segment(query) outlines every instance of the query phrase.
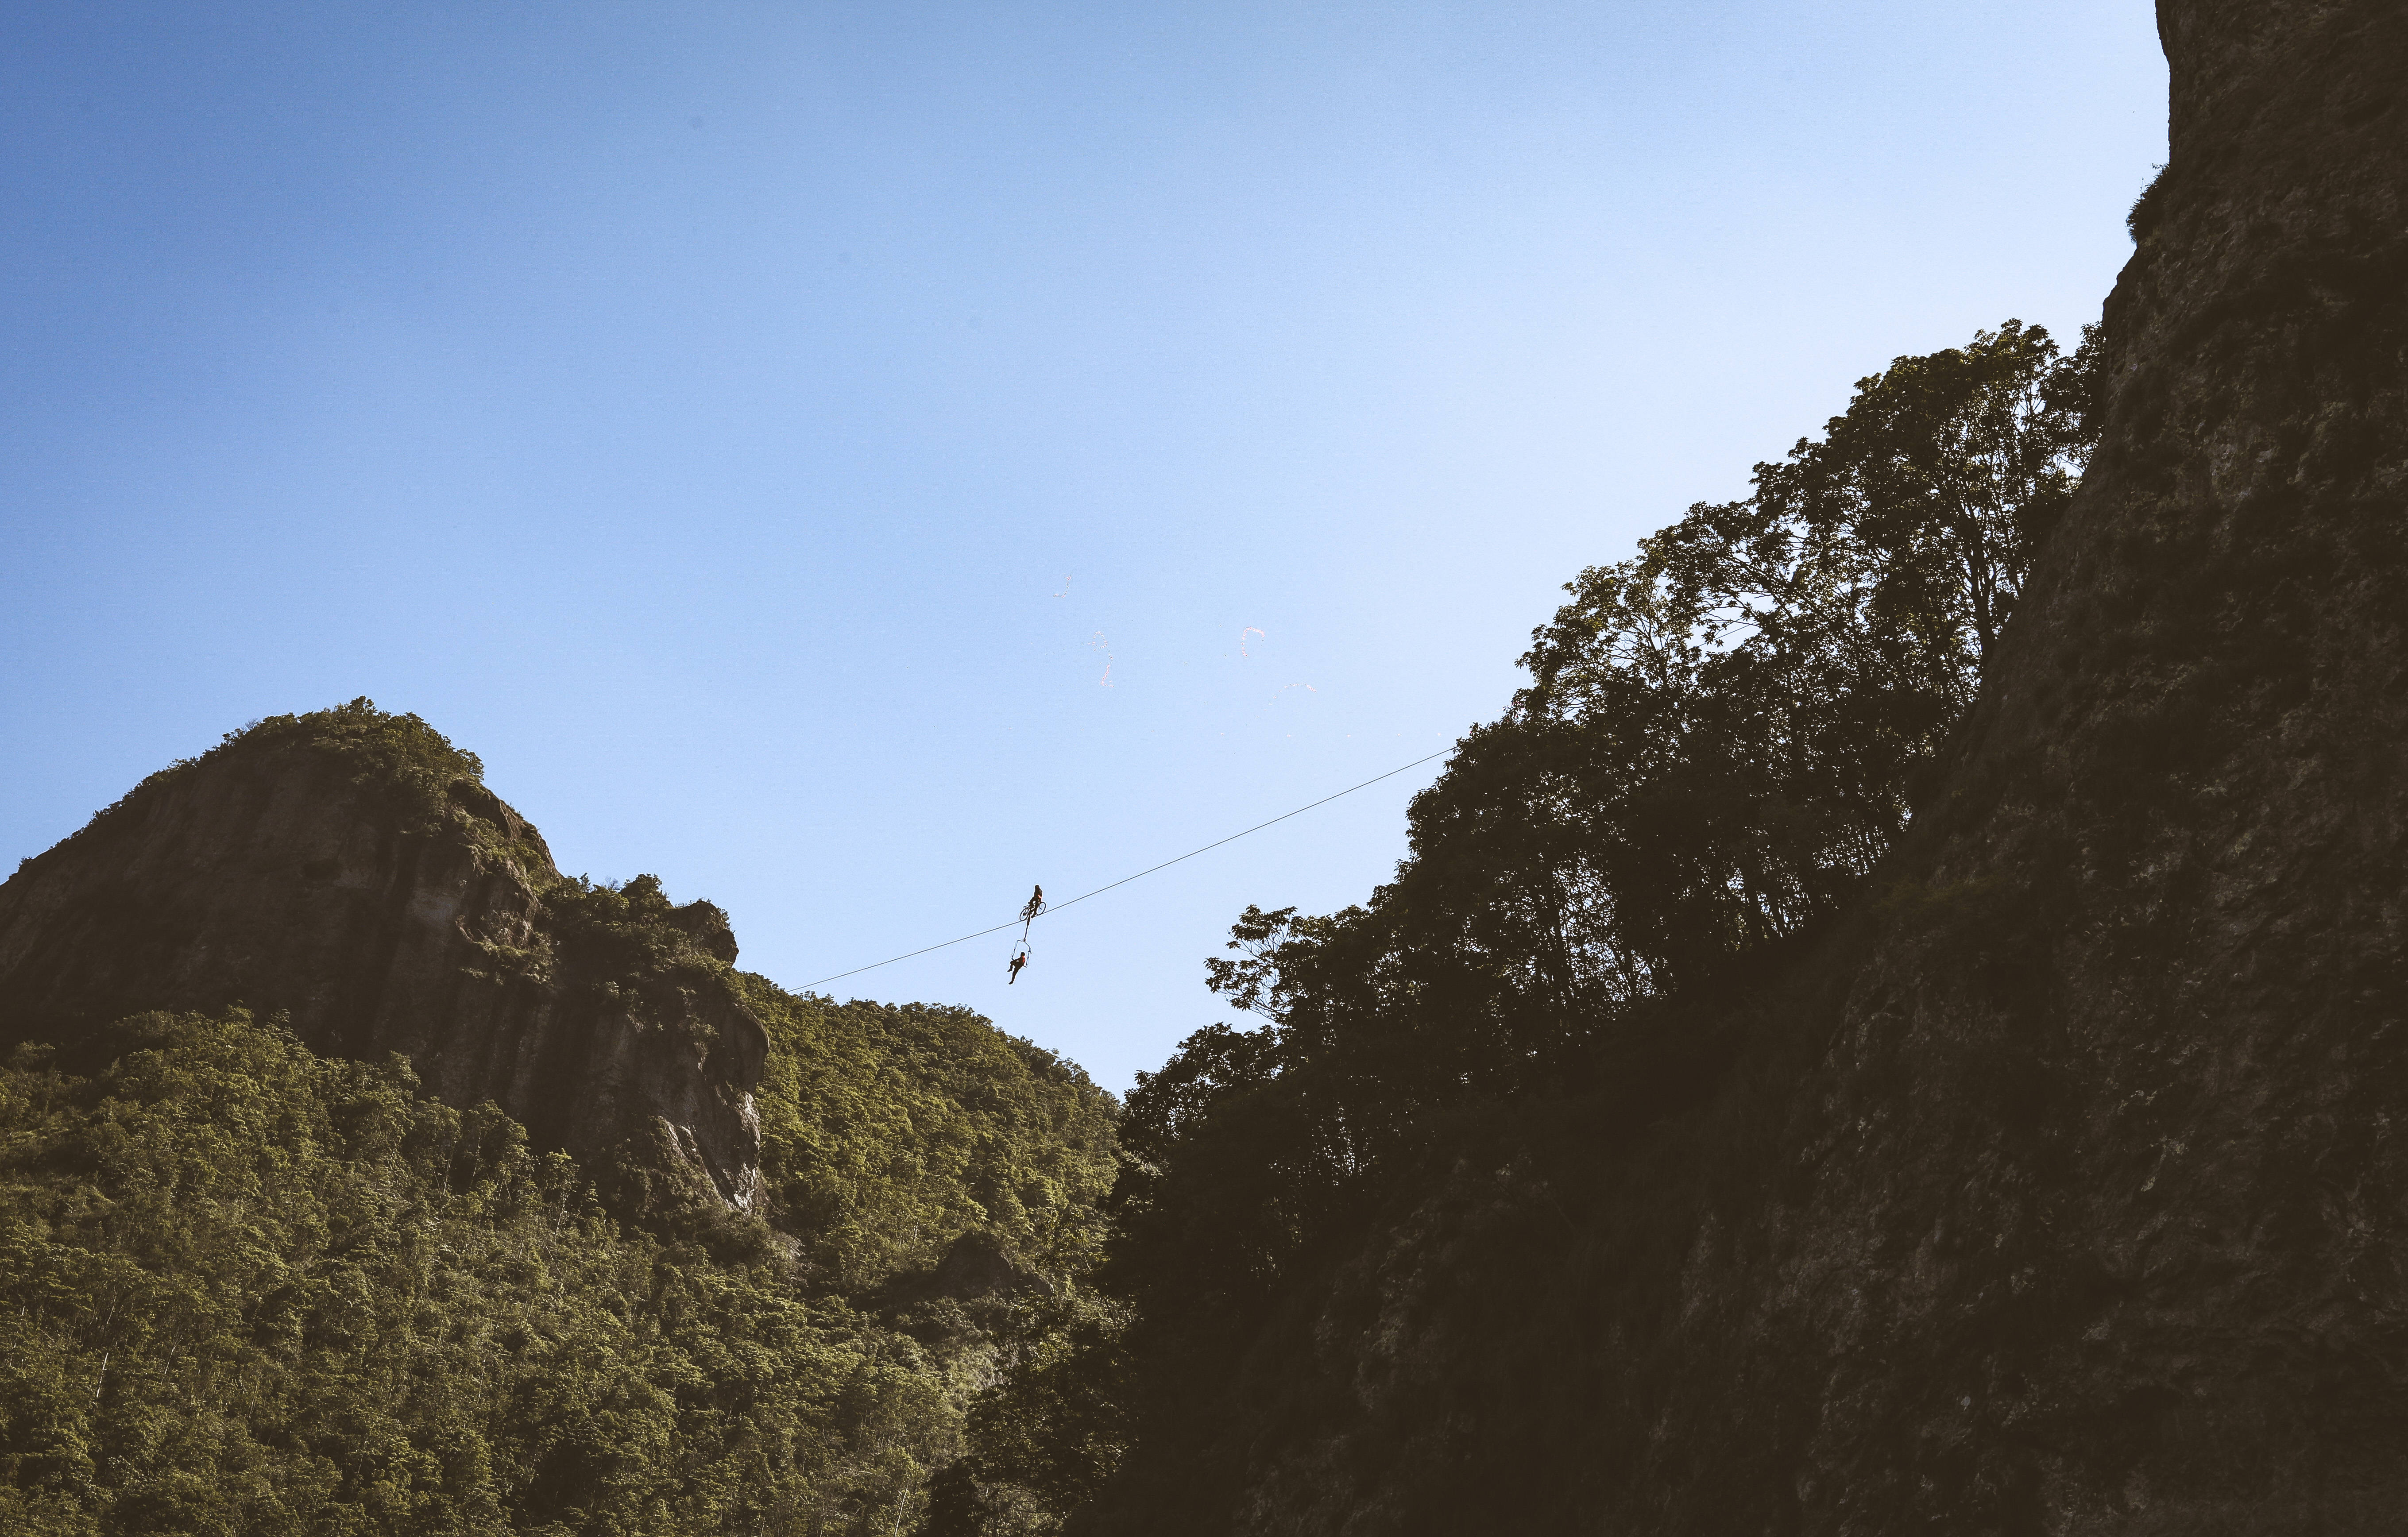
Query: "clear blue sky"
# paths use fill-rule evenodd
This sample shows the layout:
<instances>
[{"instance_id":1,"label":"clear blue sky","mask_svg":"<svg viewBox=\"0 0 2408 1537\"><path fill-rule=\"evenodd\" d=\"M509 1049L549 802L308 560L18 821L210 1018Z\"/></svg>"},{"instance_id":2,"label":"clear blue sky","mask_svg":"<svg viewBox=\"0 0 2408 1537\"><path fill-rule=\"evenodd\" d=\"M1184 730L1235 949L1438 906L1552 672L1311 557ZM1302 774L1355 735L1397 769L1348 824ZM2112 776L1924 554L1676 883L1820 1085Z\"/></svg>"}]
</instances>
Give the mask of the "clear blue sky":
<instances>
[{"instance_id":1,"label":"clear blue sky","mask_svg":"<svg viewBox=\"0 0 2408 1537\"><path fill-rule=\"evenodd\" d=\"M1815 430L1864 372L2015 315L2071 335L2128 255L2121 214L2164 153L2163 69L2146 4L1650 4L373 5L18 5L0 32L0 856L38 853L150 771L257 717L364 696L423 715L486 760L489 783L539 824L566 870L617 879L647 870L731 911L747 965L792 985L1004 919L1035 881L1070 896L1441 747L1500 708L1561 583ZM960 1002L1077 1059L1116 1089L1222 1010L1199 968L1247 901L1327 910L1364 897L1402 853L1403 805L1434 764L1040 923L1031 970L1007 990L1003 935L833 985L838 995Z\"/></svg>"}]
</instances>

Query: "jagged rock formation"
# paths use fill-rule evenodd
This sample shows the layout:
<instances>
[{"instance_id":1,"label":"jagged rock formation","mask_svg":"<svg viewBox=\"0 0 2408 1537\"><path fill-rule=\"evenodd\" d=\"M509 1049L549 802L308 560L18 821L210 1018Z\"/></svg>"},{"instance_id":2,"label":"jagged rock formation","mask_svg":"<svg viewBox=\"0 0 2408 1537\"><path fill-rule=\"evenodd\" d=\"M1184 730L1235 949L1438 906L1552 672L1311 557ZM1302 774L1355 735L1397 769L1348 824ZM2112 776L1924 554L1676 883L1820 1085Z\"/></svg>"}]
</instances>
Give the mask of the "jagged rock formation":
<instances>
[{"instance_id":1,"label":"jagged rock formation","mask_svg":"<svg viewBox=\"0 0 2408 1537\"><path fill-rule=\"evenodd\" d=\"M1255 1343L1227 1444L1240 1471L1225 1530L1369 1534L1455 1531L2241 1533L2397 1531L2408 1506L2408 10L2394 0L2164 0L2158 17L2172 68L2172 162L2135 215L2139 249L2106 309L2114 378L2106 432L2077 502L2044 553L1951 770L1857 919L1782 986L1694 1024L1742 1036L1710 1102L1664 1119L1570 1128L1555 1143L1592 1151L1537 1166L1500 1132ZM1090 1515L1093 1530L1182 1530L1181 1448L1160 1448Z\"/></svg>"},{"instance_id":2,"label":"jagged rock formation","mask_svg":"<svg viewBox=\"0 0 2408 1537\"><path fill-rule=\"evenodd\" d=\"M366 1058L407 1055L430 1091L463 1108L490 1099L526 1125L535 1141L603 1163L622 1154L638 1169L704 1176L685 1183L743 1210L759 1186L759 1135L750 1092L762 1074L767 1037L728 982L737 949L724 914L706 901L672 909L649 879L616 892L562 880L538 831L481 784L479 766L413 718L381 715L364 700L338 711L266 722L152 779L0 886L0 1041L40 1037L72 1051L110 1021L141 1010L241 1006L285 1014L300 1038L321 1052Z\"/></svg>"}]
</instances>

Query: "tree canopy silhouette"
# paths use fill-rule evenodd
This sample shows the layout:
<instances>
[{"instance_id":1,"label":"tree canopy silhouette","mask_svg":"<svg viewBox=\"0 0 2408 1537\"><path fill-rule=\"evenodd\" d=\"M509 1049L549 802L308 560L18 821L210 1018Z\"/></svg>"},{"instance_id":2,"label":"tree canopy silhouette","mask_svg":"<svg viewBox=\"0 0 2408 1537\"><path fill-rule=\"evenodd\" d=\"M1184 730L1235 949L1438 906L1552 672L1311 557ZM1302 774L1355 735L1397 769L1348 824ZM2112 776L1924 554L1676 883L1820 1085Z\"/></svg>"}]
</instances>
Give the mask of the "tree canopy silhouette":
<instances>
[{"instance_id":1,"label":"tree canopy silhouette","mask_svg":"<svg viewBox=\"0 0 2408 1537\"><path fill-rule=\"evenodd\" d=\"M1411 805L1409 857L1365 902L1327 916L1249 907L1207 970L1210 988L1262 1024L1197 1030L1158 1071L1140 1075L1118 1130L1130 1161L1114 1198L1120 1231L1105 1277L1136 1319L1124 1339L1090 1350L1086 1390L1066 1391L1079 1365L1049 1360L1050 1403L1110 1404L1109 1382L1141 1384L1140 1442L1194 1451L1212 1439L1197 1420L1231 1378L1230 1341L1251 1338L1289 1281L1344 1249L1400 1171L1432 1156L1452 1116L1570 1092L1643 1109L1712 1069L1713 1048L1666 1023L1676 999L1746 982L1858 889L1910 821L1918 782L1971 704L2045 536L2069 502L2092 443L2096 329L2067 357L2044 329L2011 321L1958 348L1906 358L1858 382L1846 412L1756 471L1746 498L1696 505L1622 561L1584 570L1522 661L1530 678L1500 717L1468 733L1440 778ZM1096 1424L1010 1432L1017 1469L1046 1438L1081 1448L1082 1488L1096 1487Z\"/></svg>"}]
</instances>

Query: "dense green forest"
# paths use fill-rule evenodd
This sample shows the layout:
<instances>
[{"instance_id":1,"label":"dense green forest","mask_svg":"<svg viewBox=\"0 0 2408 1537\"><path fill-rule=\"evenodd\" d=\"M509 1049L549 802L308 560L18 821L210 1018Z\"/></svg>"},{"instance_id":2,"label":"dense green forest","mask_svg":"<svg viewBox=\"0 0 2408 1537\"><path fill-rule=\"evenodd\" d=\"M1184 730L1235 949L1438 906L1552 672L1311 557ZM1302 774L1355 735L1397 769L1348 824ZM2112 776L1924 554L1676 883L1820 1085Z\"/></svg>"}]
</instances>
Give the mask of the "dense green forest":
<instances>
[{"instance_id":1,"label":"dense green forest","mask_svg":"<svg viewBox=\"0 0 2408 1537\"><path fill-rule=\"evenodd\" d=\"M681 1236L614 1221L566 1156L531 1154L521 1128L490 1108L458 1112L421 1095L406 1061L366 1064L318 1057L270 1020L160 1014L118 1025L106 1069L85 1078L54 1071L48 1046L20 1047L0 1086L0 1530L29 1533L655 1533L908 1531L925 1511L928 1475L959 1454L969 1403L1010 1353L1070 1297L1098 1242L1097 1204L1114 1168L1111 1101L1073 1068L959 1010L832 1005L744 979L773 1036L772 1074L760 1092L772 1202L769 1216Z\"/></svg>"},{"instance_id":2,"label":"dense green forest","mask_svg":"<svg viewBox=\"0 0 2408 1537\"><path fill-rule=\"evenodd\" d=\"M961 1010L835 1003L738 972L731 984L770 1035L758 1103L764 1205L745 1218L647 1205L490 1108L451 1109L421 1092L408 1063L322 1058L274 1020L234 1013L136 1015L73 1052L19 1047L0 1084L0 1529L33 1533L1044 1533L1089 1529L1223 1530L1218 1463L1249 1414L1248 1343L1503 1117L1607 1145L1599 1130L1694 1096L1729 1056L1693 1003L1753 985L1852 899L1879 898L1880 867L1980 686L1984 665L2093 442L2097 337L2066 357L2043 330L2013 323L1861 381L1845 414L1756 473L1747 498L1696 506L1622 562L1584 571L1524 659L1530 680L1497 721L1474 728L1411 812L1409 858L1362 904L1327 916L1248 909L1206 980L1253 1024L1198 1030L1120 1107L1073 1067ZM695 967L657 881L562 882L543 894L578 944L668 944ZM431 734L430 785L475 766Z\"/></svg>"}]
</instances>

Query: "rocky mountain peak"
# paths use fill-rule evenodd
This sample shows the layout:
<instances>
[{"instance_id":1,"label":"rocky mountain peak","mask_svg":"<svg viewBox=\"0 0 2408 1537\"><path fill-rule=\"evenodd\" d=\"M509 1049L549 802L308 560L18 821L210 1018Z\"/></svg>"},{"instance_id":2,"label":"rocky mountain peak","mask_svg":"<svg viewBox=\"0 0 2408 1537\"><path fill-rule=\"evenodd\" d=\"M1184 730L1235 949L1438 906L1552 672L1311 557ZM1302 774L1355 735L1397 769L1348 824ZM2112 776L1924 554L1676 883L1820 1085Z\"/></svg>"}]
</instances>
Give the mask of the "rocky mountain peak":
<instances>
[{"instance_id":1,"label":"rocky mountain peak","mask_svg":"<svg viewBox=\"0 0 2408 1537\"><path fill-rule=\"evenodd\" d=\"M674 907L652 876L613 887L561 876L538 831L483 784L481 765L415 716L386 713L363 698L335 710L257 722L207 754L161 771L0 885L0 1041L46 1039L68 1053L97 1047L109 1022L140 1011L235 1006L279 1014L315 1050L361 1058L404 1054L432 1093L463 1107L490 1099L527 1125L536 1141L592 1158L625 1155L738 1210L751 1207L759 1185L759 1135L751 1095L766 1062L767 1035L731 985L736 943L724 912L705 901Z\"/></svg>"}]
</instances>

